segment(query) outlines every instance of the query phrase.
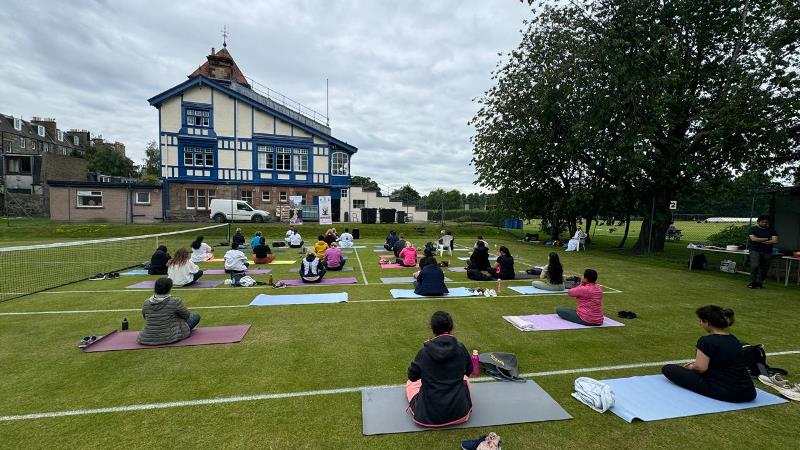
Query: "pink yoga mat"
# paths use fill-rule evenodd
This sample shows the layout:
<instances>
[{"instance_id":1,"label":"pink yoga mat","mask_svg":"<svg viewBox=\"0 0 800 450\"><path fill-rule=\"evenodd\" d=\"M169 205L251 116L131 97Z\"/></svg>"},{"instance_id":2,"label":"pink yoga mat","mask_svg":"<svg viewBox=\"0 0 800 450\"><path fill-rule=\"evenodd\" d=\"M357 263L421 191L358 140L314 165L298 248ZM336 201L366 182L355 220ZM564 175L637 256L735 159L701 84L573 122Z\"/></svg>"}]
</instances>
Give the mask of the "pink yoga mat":
<instances>
[{"instance_id":1,"label":"pink yoga mat","mask_svg":"<svg viewBox=\"0 0 800 450\"><path fill-rule=\"evenodd\" d=\"M220 285L225 281L221 279L217 280L203 280L201 279L191 285L184 287L187 288L208 288L215 287ZM151 280L144 281L131 285L127 286L126 289L133 289L154 288L155 281ZM174 286L177 288L184 288L183 286Z\"/></svg>"},{"instance_id":2,"label":"pink yoga mat","mask_svg":"<svg viewBox=\"0 0 800 450\"><path fill-rule=\"evenodd\" d=\"M316 283L304 283L301 279L281 280L285 285L290 286L298 286L321 285L327 285L350 284L356 284L358 280L354 277L350 277L346 278L323 278L322 282Z\"/></svg>"},{"instance_id":3,"label":"pink yoga mat","mask_svg":"<svg viewBox=\"0 0 800 450\"><path fill-rule=\"evenodd\" d=\"M123 350L131 350L186 346L216 344L235 343L241 341L250 328L250 324L242 325L211 327L199 327L194 329L188 338L174 343L155 346L140 345L136 342L138 331L120 332L115 330L83 349L84 352L99 352Z\"/></svg>"},{"instance_id":4,"label":"pink yoga mat","mask_svg":"<svg viewBox=\"0 0 800 450\"><path fill-rule=\"evenodd\" d=\"M562 319L556 314L535 314L537 315L515 316L521 319L533 324L534 329L530 331L566 330L608 327L621 327L625 325L605 316L602 325L596 326L586 326L571 322ZM503 316L504 319L509 320L506 318L512 316Z\"/></svg>"},{"instance_id":5,"label":"pink yoga mat","mask_svg":"<svg viewBox=\"0 0 800 450\"><path fill-rule=\"evenodd\" d=\"M383 269L404 268L416 268L419 266L412 266L410 267L401 265L401 264L392 263L389 263L385 264L380 264L381 268Z\"/></svg>"},{"instance_id":6,"label":"pink yoga mat","mask_svg":"<svg viewBox=\"0 0 800 450\"><path fill-rule=\"evenodd\" d=\"M246 272L247 275L255 275L268 274L273 271L270 269L248 269ZM203 271L205 275L227 275L223 269L208 269Z\"/></svg>"}]
</instances>

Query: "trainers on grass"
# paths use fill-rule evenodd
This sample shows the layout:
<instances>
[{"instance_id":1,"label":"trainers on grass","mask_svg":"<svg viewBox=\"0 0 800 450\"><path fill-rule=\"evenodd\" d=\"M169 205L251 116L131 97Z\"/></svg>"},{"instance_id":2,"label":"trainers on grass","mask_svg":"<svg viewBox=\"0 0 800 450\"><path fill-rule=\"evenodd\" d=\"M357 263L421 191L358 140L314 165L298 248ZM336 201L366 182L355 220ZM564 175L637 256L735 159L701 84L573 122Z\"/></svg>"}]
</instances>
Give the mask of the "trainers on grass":
<instances>
[{"instance_id":1,"label":"trainers on grass","mask_svg":"<svg viewBox=\"0 0 800 450\"><path fill-rule=\"evenodd\" d=\"M786 380L781 374L775 374L770 376L759 375L758 379L766 385L771 387L777 391L783 396L791 400L800 401L800 389L797 385L793 385Z\"/></svg>"}]
</instances>

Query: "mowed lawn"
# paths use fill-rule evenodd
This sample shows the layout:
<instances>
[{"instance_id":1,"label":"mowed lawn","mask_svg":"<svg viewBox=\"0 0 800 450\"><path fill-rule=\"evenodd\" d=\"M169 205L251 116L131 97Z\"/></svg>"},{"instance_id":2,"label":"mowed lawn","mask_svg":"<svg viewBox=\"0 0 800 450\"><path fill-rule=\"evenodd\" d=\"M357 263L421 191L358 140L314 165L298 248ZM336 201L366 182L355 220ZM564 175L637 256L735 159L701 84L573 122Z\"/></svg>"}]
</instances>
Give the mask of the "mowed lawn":
<instances>
[{"instance_id":1,"label":"mowed lawn","mask_svg":"<svg viewBox=\"0 0 800 450\"><path fill-rule=\"evenodd\" d=\"M710 302L735 309L738 323L731 329L742 341L764 343L769 351L800 350L800 333L795 323L800 289L770 282L763 291L746 290L746 277L712 271L690 272L679 264L598 249L577 253L558 251L567 270L580 273L588 266L599 271L599 282L611 290L605 297L606 314L614 318L619 310L633 310L640 316L619 328L521 333L504 321L501 316L552 312L558 306L575 304L566 295L520 296L503 286L499 297L410 300L392 300L388 289L411 285L382 285L380 277L410 276L414 269L380 269L372 245L381 243L388 226L360 226L364 248L348 256L356 271L330 275L334 277L357 276L358 285L287 288L279 291L266 287L175 290L189 307L203 316L200 326L253 324L243 341L237 344L84 354L75 346L82 336L110 332L127 316L132 330L143 326L139 308L150 292L124 289L127 285L155 277L128 276L101 282L82 281L58 289L0 303L0 416L117 407L122 411L64 417L0 421L0 448L162 448L455 449L459 442L494 430L504 438L504 448L669 448L691 446L714 448L796 448L800 408L794 403L735 412L629 425L611 413L598 414L569 396L575 377L609 378L660 373L657 366L532 377L575 418L565 421L363 437L360 393L320 393L315 391L404 383L408 364L429 334L428 317L440 308L454 315L456 336L471 350L516 352L522 372L531 373L666 361L693 357L694 344L702 332L693 310ZM491 245L507 245L517 260L517 269L544 262L552 248L522 244L506 233L487 228L453 228L457 244L470 245L481 232ZM245 306L260 292L287 294L347 292L351 302L344 304L250 307ZM279 398L135 411L124 410L126 406L256 395L264 394L296 394ZM800 383L800 354L770 357L769 364L788 369L792 380ZM424 235L412 234L411 226L403 226L417 246L437 235L438 227L428 224ZM446 272L454 286L479 286L463 274ZM272 266L274 280L296 277L288 265ZM262 226L270 241L282 237L285 225ZM300 230L309 241L322 226L305 226ZM279 260L298 260L297 253L279 253ZM456 265L465 251L444 257ZM221 263L206 263L203 268L222 268ZM530 281L515 281L506 285L525 285ZM248 238L255 227L244 225Z\"/></svg>"}]
</instances>

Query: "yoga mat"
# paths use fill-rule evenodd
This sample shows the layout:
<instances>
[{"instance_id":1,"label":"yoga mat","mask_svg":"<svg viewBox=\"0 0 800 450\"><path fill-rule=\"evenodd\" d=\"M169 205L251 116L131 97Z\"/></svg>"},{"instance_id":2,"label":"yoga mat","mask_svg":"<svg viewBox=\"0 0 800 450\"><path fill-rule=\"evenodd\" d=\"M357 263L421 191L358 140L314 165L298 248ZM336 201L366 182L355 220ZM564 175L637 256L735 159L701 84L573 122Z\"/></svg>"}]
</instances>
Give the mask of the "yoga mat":
<instances>
[{"instance_id":1,"label":"yoga mat","mask_svg":"<svg viewBox=\"0 0 800 450\"><path fill-rule=\"evenodd\" d=\"M497 259L497 256L490 255L488 259L490 260L488 261L493 261ZM471 258L469 257L458 257L458 259L463 261L467 261Z\"/></svg>"},{"instance_id":2,"label":"yoga mat","mask_svg":"<svg viewBox=\"0 0 800 450\"><path fill-rule=\"evenodd\" d=\"M470 428L568 419L572 418L552 397L533 381L529 380L523 383L509 382L492 382L472 383L471 388L473 411L470 420L465 423L443 428ZM420 426L414 423L411 414L406 411L408 404L404 386L390 388L368 388L362 390L362 407L363 435L370 435L425 431L434 429Z\"/></svg>"},{"instance_id":3,"label":"yoga mat","mask_svg":"<svg viewBox=\"0 0 800 450\"><path fill-rule=\"evenodd\" d=\"M216 258L206 261L200 261L203 262L223 262L225 261L224 258ZM246 262L250 264L254 264L255 263L251 260L250 260ZM199 264L198 262L197 264Z\"/></svg>"},{"instance_id":4,"label":"yoga mat","mask_svg":"<svg viewBox=\"0 0 800 450\"><path fill-rule=\"evenodd\" d=\"M257 275L268 274L273 271L270 269L249 269L246 271L246 275ZM205 275L227 275L223 269L208 269L203 271Z\"/></svg>"},{"instance_id":5,"label":"yoga mat","mask_svg":"<svg viewBox=\"0 0 800 450\"><path fill-rule=\"evenodd\" d=\"M537 315L517 316L503 316L504 319L521 331L542 331L561 330L584 329L610 327L621 327L625 325L607 317L604 317L603 325L595 326L585 326L562 319L556 314L535 314Z\"/></svg>"},{"instance_id":6,"label":"yoga mat","mask_svg":"<svg viewBox=\"0 0 800 450\"><path fill-rule=\"evenodd\" d=\"M328 273L333 272L343 272L354 271L354 268L351 266L344 266L341 270L337 270L335 271L329 270ZM289 269L290 274L291 273L299 273L300 268L293 268Z\"/></svg>"},{"instance_id":7,"label":"yoga mat","mask_svg":"<svg viewBox=\"0 0 800 450\"><path fill-rule=\"evenodd\" d=\"M135 269L120 273L120 275L148 275L148 270L144 269Z\"/></svg>"},{"instance_id":8,"label":"yoga mat","mask_svg":"<svg viewBox=\"0 0 800 450\"><path fill-rule=\"evenodd\" d=\"M373 246L373 250L378 251L388 251L382 245L380 246Z\"/></svg>"},{"instance_id":9,"label":"yoga mat","mask_svg":"<svg viewBox=\"0 0 800 450\"><path fill-rule=\"evenodd\" d=\"M260 294L253 299L249 306L265 306L288 305L308 304L331 303L342 303L348 301L348 293L341 293L307 294L275 295Z\"/></svg>"},{"instance_id":10,"label":"yoga mat","mask_svg":"<svg viewBox=\"0 0 800 450\"><path fill-rule=\"evenodd\" d=\"M448 288L449 293L442 296L424 296L415 294L413 289L391 289L390 292L393 298L398 299L411 298L415 298L458 297L467 297L476 296L479 294L471 292L465 287L457 287L455 288Z\"/></svg>"},{"instance_id":11,"label":"yoga mat","mask_svg":"<svg viewBox=\"0 0 800 450\"><path fill-rule=\"evenodd\" d=\"M268 264L269 265L291 265L296 264L296 260L275 260Z\"/></svg>"},{"instance_id":12,"label":"yoga mat","mask_svg":"<svg viewBox=\"0 0 800 450\"><path fill-rule=\"evenodd\" d=\"M210 288L218 286L223 284L224 280L204 280L202 279L188 286L175 286L175 288L184 288L188 289L195 288ZM126 287L126 289L135 289L154 288L155 281L151 280L147 280Z\"/></svg>"},{"instance_id":13,"label":"yoga mat","mask_svg":"<svg viewBox=\"0 0 800 450\"><path fill-rule=\"evenodd\" d=\"M212 327L199 327L194 329L188 338L174 343L155 346L145 346L137 343L138 331L119 332L115 330L91 344L83 348L83 352L99 352L123 350L132 350L199 345L234 343L241 341L252 325L243 325Z\"/></svg>"},{"instance_id":14,"label":"yoga mat","mask_svg":"<svg viewBox=\"0 0 800 450\"><path fill-rule=\"evenodd\" d=\"M281 280L285 285L290 286L304 286L327 285L352 284L357 284L357 279L354 277L350 277L346 278L323 278L321 282L315 283L305 283L298 279L285 280Z\"/></svg>"},{"instance_id":15,"label":"yoga mat","mask_svg":"<svg viewBox=\"0 0 800 450\"><path fill-rule=\"evenodd\" d=\"M463 267L448 267L448 270L455 273L466 273L467 271L467 269Z\"/></svg>"},{"instance_id":16,"label":"yoga mat","mask_svg":"<svg viewBox=\"0 0 800 450\"><path fill-rule=\"evenodd\" d=\"M654 375L602 380L601 381L611 386L614 392L615 402L610 411L624 420L630 423L635 420L650 421L739 410L786 403L785 399L758 389L756 398L752 402L740 403L730 403L709 398L680 387L676 385L660 374Z\"/></svg>"},{"instance_id":17,"label":"yoga mat","mask_svg":"<svg viewBox=\"0 0 800 450\"><path fill-rule=\"evenodd\" d=\"M531 286L508 286L508 288L512 290L521 294L529 295L548 294L563 294L567 292L566 290L558 291L552 291L541 289Z\"/></svg>"},{"instance_id":18,"label":"yoga mat","mask_svg":"<svg viewBox=\"0 0 800 450\"><path fill-rule=\"evenodd\" d=\"M416 280L412 277L389 277L383 278L381 278L382 283L412 283ZM451 282L454 281L446 277L444 279L445 282Z\"/></svg>"},{"instance_id":19,"label":"yoga mat","mask_svg":"<svg viewBox=\"0 0 800 450\"><path fill-rule=\"evenodd\" d=\"M392 263L389 263L385 264L380 264L380 268L384 269L407 268L410 269L418 268L418 266L412 266L410 267L399 264Z\"/></svg>"}]
</instances>

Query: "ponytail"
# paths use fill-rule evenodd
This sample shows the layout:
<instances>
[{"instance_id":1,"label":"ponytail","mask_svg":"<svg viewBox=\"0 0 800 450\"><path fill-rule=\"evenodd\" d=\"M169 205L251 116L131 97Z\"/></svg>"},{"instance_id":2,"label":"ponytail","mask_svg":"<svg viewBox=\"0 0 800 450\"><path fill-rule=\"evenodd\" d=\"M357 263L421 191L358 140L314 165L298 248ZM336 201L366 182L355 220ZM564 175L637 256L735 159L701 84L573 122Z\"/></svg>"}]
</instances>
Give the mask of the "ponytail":
<instances>
[{"instance_id":1,"label":"ponytail","mask_svg":"<svg viewBox=\"0 0 800 450\"><path fill-rule=\"evenodd\" d=\"M735 320L734 311L729 308L724 309L715 305L707 305L697 309L696 312L698 318L703 321L716 328L723 329L727 328L733 325Z\"/></svg>"}]
</instances>

